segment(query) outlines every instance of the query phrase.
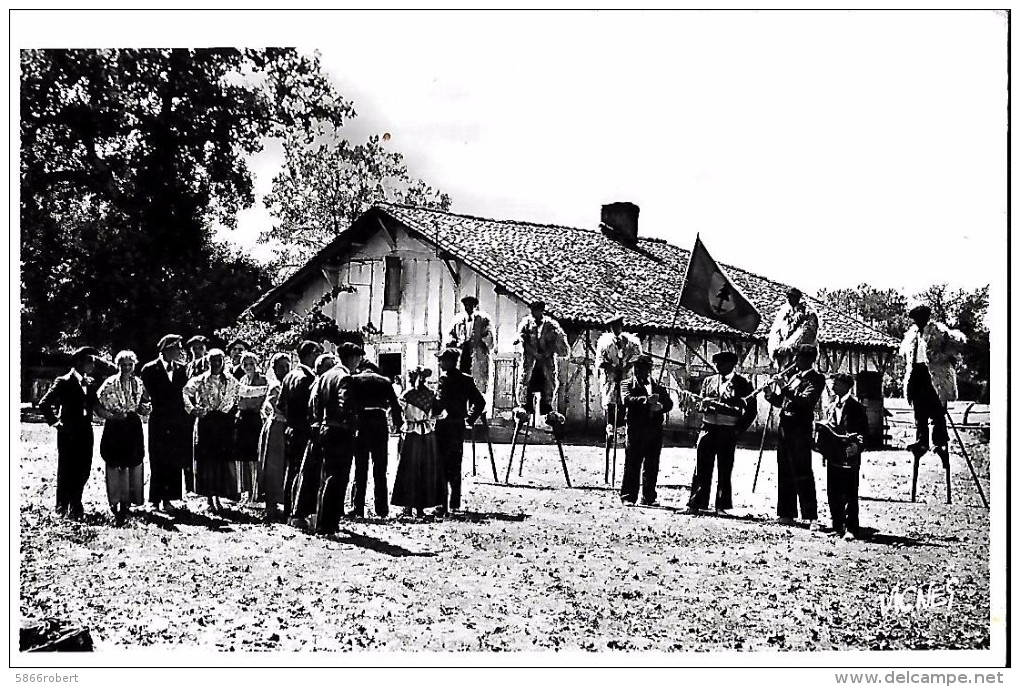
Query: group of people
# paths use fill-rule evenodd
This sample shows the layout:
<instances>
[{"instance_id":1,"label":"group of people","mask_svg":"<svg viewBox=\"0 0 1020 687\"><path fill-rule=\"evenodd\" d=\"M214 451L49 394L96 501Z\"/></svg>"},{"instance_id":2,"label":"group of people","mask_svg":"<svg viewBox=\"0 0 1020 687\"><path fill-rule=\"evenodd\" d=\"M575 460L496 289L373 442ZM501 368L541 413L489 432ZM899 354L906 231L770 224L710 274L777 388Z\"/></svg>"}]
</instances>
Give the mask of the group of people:
<instances>
[{"instance_id":1,"label":"group of people","mask_svg":"<svg viewBox=\"0 0 1020 687\"><path fill-rule=\"evenodd\" d=\"M441 373L435 393L428 382L433 371L422 366L408 372L408 388L399 395L357 344L343 343L333 354L314 341L302 341L292 370L290 353L275 353L263 373L245 341L231 341L225 354L199 335L187 341L191 362L182 363L184 343L180 335L165 335L158 343L159 356L136 373L137 356L125 350L115 356L118 372L95 389L89 382L97 350L86 347L73 352L71 372L59 378L39 403L48 421L58 428L57 509L69 514L82 513L81 496L92 463L92 409L105 421L99 452L107 466L107 492L118 523L142 500L143 417L149 417L150 504L172 511L184 488L206 497L213 513L222 510L221 498L263 499L269 516L328 535L338 530L353 466L353 509L345 515L364 518L369 467L372 473L375 515L387 518L390 504L400 507L400 516L444 515L461 509L461 474L465 433L484 415L492 339L491 319L477 308L478 299L468 295L438 358ZM814 530L820 529L811 451L822 452L833 533L850 540L860 535L858 496L862 449L869 429L866 409L852 394L854 378L844 373L825 378L817 368L819 318L799 290L791 289L770 330L767 350L781 372L757 390L737 370L738 354L722 350L711 357L716 373L704 379L697 393L681 389L678 401L702 414L688 512L707 511L716 474L715 511L724 512L734 508L731 479L736 443L757 417L757 393L778 411L777 518L791 525L799 515ZM609 443L625 439L625 461L620 497L624 505L655 505L665 415L675 406L668 389L652 378L653 359L619 314L606 322L608 330L597 341L596 357ZM963 335L931 320L930 308L919 304L908 311L913 323L900 348L906 367L905 389L916 414L916 441L909 447L917 460L933 446L948 470L947 402L956 398L954 355ZM568 352L565 333L537 300L517 330L524 363L515 418L523 423L538 410L558 437L565 419L554 407L558 359ZM400 431L399 462L391 495L387 482L388 444L391 428ZM828 383L832 401L817 424L816 410Z\"/></svg>"},{"instance_id":2,"label":"group of people","mask_svg":"<svg viewBox=\"0 0 1020 687\"><path fill-rule=\"evenodd\" d=\"M152 509L174 513L187 490L207 498L210 512L223 511L222 499L264 500L268 520L280 519L322 533L337 532L341 516L364 517L369 467L374 481L374 511L379 518L389 516L388 448L391 429L403 430L392 500L404 516L423 516L426 508L439 518L460 508L464 433L485 410L485 399L470 377L458 369L460 350L450 347L437 354L441 373L436 393L427 385L432 370L420 367L410 372L410 388L398 397L391 380L365 357L363 347L343 342L333 354L316 341L303 341L296 351L297 363L292 369L290 353L273 354L264 371L244 340L231 341L226 353L198 335L187 341L191 360L183 363L185 342L181 336L169 333L157 342L158 357L136 371L137 355L123 350L114 357L118 372L98 385L91 378L99 352L90 346L77 349L71 356L72 370L58 378L38 403L48 423L57 428L57 511L70 516L83 515L82 495L93 463L93 413L104 419L99 453L106 465L107 496L117 524L123 524L134 506L143 505L145 443L143 418L148 425L149 501ZM353 511L344 511L353 466Z\"/></svg>"},{"instance_id":3,"label":"group of people","mask_svg":"<svg viewBox=\"0 0 1020 687\"><path fill-rule=\"evenodd\" d=\"M853 396L854 377L840 372L827 378L817 370L819 316L797 289L790 289L770 329L767 352L781 372L758 390L736 370L739 357L732 351L720 351L711 357L716 373L702 380L699 394L681 390L679 401L701 413L701 426L696 445L696 461L687 508L693 514L707 510L716 473L715 511L725 513L733 508L732 473L736 443L756 419L758 392L778 412L777 475L777 519L782 524L793 524L799 515L812 530L821 530L811 452L820 451L826 471L828 503L831 520L830 534L851 540L860 536L858 496L862 453L869 428L866 407ZM620 425L626 426L626 459L619 499L626 505L655 505L664 416L674 406L667 389L650 378L652 356L642 352L639 338L624 331L624 317L618 314L606 323L610 330L599 338L596 351L603 405L607 420L607 441L615 441ZM931 320L930 307L917 303L908 309L912 323L899 350L906 365L905 391L914 409L916 441L908 447L915 456L915 483L918 459L932 448L941 457L949 480L948 437L946 429L946 404L957 397L953 356L964 341L963 334ZM823 409L821 422L816 421L816 410L828 384L832 401Z\"/></svg>"}]
</instances>

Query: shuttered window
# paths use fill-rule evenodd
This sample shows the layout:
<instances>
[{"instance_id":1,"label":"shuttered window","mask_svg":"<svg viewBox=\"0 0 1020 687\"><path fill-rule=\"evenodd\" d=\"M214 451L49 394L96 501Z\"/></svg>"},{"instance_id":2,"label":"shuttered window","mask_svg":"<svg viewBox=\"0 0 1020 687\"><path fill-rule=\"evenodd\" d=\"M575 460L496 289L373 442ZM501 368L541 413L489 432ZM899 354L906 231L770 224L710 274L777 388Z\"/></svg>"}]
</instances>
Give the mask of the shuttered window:
<instances>
[{"instance_id":1,"label":"shuttered window","mask_svg":"<svg viewBox=\"0 0 1020 687\"><path fill-rule=\"evenodd\" d=\"M384 308L389 309L398 309L400 305L401 295L401 279L402 267L400 258L396 257L386 256L385 262L384 303Z\"/></svg>"}]
</instances>

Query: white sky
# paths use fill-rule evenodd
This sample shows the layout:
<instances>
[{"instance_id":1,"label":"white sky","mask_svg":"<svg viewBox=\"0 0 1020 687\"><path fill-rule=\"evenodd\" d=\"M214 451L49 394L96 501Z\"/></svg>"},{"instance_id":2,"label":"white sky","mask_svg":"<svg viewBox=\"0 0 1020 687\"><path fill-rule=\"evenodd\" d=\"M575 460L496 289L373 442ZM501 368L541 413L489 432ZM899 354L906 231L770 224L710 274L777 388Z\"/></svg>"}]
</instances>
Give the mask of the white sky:
<instances>
[{"instance_id":1,"label":"white sky","mask_svg":"<svg viewBox=\"0 0 1020 687\"><path fill-rule=\"evenodd\" d=\"M938 281L969 288L995 281L991 271L1005 271L1006 203L1006 18L991 12L862 12L500 13L447 13L203 14L197 23L179 15L111 28L102 22L90 45L182 44L197 45L289 45L320 50L323 62L360 115L350 126L352 139L389 131L393 148L405 154L412 173L452 194L454 212L578 226L596 226L602 203L627 199L641 206L640 232L690 248L698 231L715 258L809 289L867 284L916 291ZM261 254L253 239L272 220L261 205L243 214L232 239ZM258 191L265 192L280 160L272 149L254 161Z\"/></svg>"}]
</instances>

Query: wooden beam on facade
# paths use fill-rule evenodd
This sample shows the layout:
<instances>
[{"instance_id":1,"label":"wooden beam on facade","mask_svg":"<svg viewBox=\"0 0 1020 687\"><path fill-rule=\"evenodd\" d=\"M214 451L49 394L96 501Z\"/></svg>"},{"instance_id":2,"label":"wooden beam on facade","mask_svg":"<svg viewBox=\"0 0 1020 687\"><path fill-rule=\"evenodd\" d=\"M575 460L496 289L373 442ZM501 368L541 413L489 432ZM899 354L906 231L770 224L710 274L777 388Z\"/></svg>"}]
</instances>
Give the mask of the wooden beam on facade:
<instances>
[{"instance_id":1,"label":"wooden beam on facade","mask_svg":"<svg viewBox=\"0 0 1020 687\"><path fill-rule=\"evenodd\" d=\"M455 284L459 287L461 283L461 278L459 270L459 264L454 257L445 251L440 253L439 257L440 257L448 269L452 277Z\"/></svg>"}]
</instances>

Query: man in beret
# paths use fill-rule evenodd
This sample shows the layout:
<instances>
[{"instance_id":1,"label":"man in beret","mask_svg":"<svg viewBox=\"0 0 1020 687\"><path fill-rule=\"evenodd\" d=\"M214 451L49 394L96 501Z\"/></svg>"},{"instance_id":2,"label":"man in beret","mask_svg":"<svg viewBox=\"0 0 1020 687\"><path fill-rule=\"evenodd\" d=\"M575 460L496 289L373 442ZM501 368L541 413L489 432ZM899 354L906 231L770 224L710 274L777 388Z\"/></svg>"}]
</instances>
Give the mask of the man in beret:
<instances>
[{"instance_id":1,"label":"man in beret","mask_svg":"<svg viewBox=\"0 0 1020 687\"><path fill-rule=\"evenodd\" d=\"M523 349L523 371L520 393L523 410L528 414L534 413L534 395L537 391L540 395L540 413L548 419L553 410L553 401L555 397L558 381L557 356L566 356L569 352L566 335L557 321L545 315L545 303L541 300L530 303L531 315L524 318L519 325L518 336L515 345L520 343Z\"/></svg>"},{"instance_id":2,"label":"man in beret","mask_svg":"<svg viewBox=\"0 0 1020 687\"><path fill-rule=\"evenodd\" d=\"M605 321L610 330L599 337L596 347L596 359L598 367L600 387L607 425L607 441L624 421L621 391L622 382L630 375L634 362L642 353L640 340L635 335L624 332L625 319L623 314L618 314Z\"/></svg>"},{"instance_id":3,"label":"man in beret","mask_svg":"<svg viewBox=\"0 0 1020 687\"><path fill-rule=\"evenodd\" d=\"M702 425L697 441L697 461L692 483L688 509L693 512L707 509L711 492L713 468L718 464L718 480L716 490L715 509L721 513L733 508L731 478L734 461L736 442L754 420L756 407L753 399L747 398L754 391L751 383L743 376L734 371L739 357L732 351L721 351L711 357L718 373L705 379L702 387L700 409L702 416Z\"/></svg>"},{"instance_id":4,"label":"man in beret","mask_svg":"<svg viewBox=\"0 0 1020 687\"><path fill-rule=\"evenodd\" d=\"M187 364L187 372L189 379L202 373L209 369L209 362L206 356L208 348L208 340L205 336L199 335L194 335L187 341L186 346L190 354L190 360Z\"/></svg>"},{"instance_id":5,"label":"man in beret","mask_svg":"<svg viewBox=\"0 0 1020 687\"><path fill-rule=\"evenodd\" d=\"M951 329L942 323L931 321L931 308L925 304L917 303L909 307L908 314L912 322L900 346L900 353L905 363L904 387L906 398L913 407L915 423L915 442L908 447L914 456L912 499L916 494L916 483L920 457L927 453L933 443L935 452L941 459L946 473L948 493L950 479L949 442L946 419L947 403L957 399L956 357L967 339L961 332ZM933 426L929 436L929 420Z\"/></svg>"},{"instance_id":6,"label":"man in beret","mask_svg":"<svg viewBox=\"0 0 1020 687\"><path fill-rule=\"evenodd\" d=\"M56 486L56 511L61 515L80 517L84 514L82 495L91 470L94 440L92 425L93 410L97 403L95 382L91 377L99 353L94 347L80 347L71 354L71 368L68 373L57 378L38 404L48 424L57 429L57 448L58 456Z\"/></svg>"},{"instance_id":7,"label":"man in beret","mask_svg":"<svg viewBox=\"0 0 1020 687\"><path fill-rule=\"evenodd\" d=\"M465 311L455 319L449 333L448 347L456 348L460 351L459 370L471 376L479 390L484 394L488 388L490 361L490 353L493 347L493 334L489 315L478 309L478 298L468 295L461 299Z\"/></svg>"},{"instance_id":8,"label":"man in beret","mask_svg":"<svg viewBox=\"0 0 1020 687\"><path fill-rule=\"evenodd\" d=\"M787 302L780 307L772 324L767 342L768 355L781 370L791 364L797 348L804 345L809 345L817 349L817 337L820 324L818 314L803 298L802 292L796 288L790 288L786 294Z\"/></svg>"},{"instance_id":9,"label":"man in beret","mask_svg":"<svg viewBox=\"0 0 1020 687\"><path fill-rule=\"evenodd\" d=\"M276 409L284 418L286 426L285 433L285 457L284 514L290 517L292 513L293 489L310 434L309 405L310 390L315 377L314 366L317 358L322 352L322 346L317 342L306 340L301 343L297 349L299 362L281 381L281 388L276 404Z\"/></svg>"},{"instance_id":10,"label":"man in beret","mask_svg":"<svg viewBox=\"0 0 1020 687\"><path fill-rule=\"evenodd\" d=\"M832 376L831 385L834 402L827 408L825 425L830 432L819 429L818 448L827 467L827 493L834 534L849 540L859 537L859 517L858 496L861 455L865 438L868 432L868 421L866 409L863 404L851 395L854 384L852 375L840 373Z\"/></svg>"},{"instance_id":11,"label":"man in beret","mask_svg":"<svg viewBox=\"0 0 1020 687\"><path fill-rule=\"evenodd\" d=\"M193 473L193 433L194 421L185 409L184 389L189 379L187 370L180 360L183 356L182 338L174 333L161 338L157 345L158 357L141 367L140 376L150 396L153 408L148 424L150 473L149 503L154 510L162 507L169 512L173 509L172 501L183 499L182 480L185 473Z\"/></svg>"},{"instance_id":12,"label":"man in beret","mask_svg":"<svg viewBox=\"0 0 1020 687\"><path fill-rule=\"evenodd\" d=\"M795 352L796 372L788 377L777 378L765 391L765 398L774 406L780 408L780 414L777 453L778 477L777 515L782 524L793 524L798 512L798 500L800 505L800 513L813 531L821 530L817 518L817 503L812 461L814 414L825 386L824 376L814 368L818 350L812 345L806 344L798 347Z\"/></svg>"},{"instance_id":13,"label":"man in beret","mask_svg":"<svg viewBox=\"0 0 1020 687\"><path fill-rule=\"evenodd\" d=\"M620 495L623 505L633 505L638 499L639 485L642 505L654 505L656 500L656 488L663 437L662 429L665 416L673 407L673 402L664 386L651 379L652 357L645 353L634 360L633 375L625 381L622 387L623 400L626 410L627 444L623 478Z\"/></svg>"},{"instance_id":14,"label":"man in beret","mask_svg":"<svg viewBox=\"0 0 1020 687\"><path fill-rule=\"evenodd\" d=\"M340 363L323 372L313 385L312 414L319 427L317 440L321 458L321 474L315 512L315 532L325 535L337 533L343 510L355 449L355 440L358 423L350 400L352 376L343 361L351 362L359 357L361 348L353 344L344 344L340 347L343 351Z\"/></svg>"},{"instance_id":15,"label":"man in beret","mask_svg":"<svg viewBox=\"0 0 1020 687\"><path fill-rule=\"evenodd\" d=\"M459 350L448 347L437 355L441 372L437 397L431 413L437 417L436 430L436 445L444 480L444 504L437 512L438 517L461 509L461 482L464 436L466 428L472 426L485 410L485 400L471 378L458 369Z\"/></svg>"},{"instance_id":16,"label":"man in beret","mask_svg":"<svg viewBox=\"0 0 1020 687\"><path fill-rule=\"evenodd\" d=\"M355 445L355 455L353 513L355 517L364 517L369 467L370 462L372 467L374 494L374 507L376 515L383 518L387 517L389 504L387 482L389 431L388 413L394 426L399 428L403 422L401 407L395 391L389 379L381 375L378 368L368 360L362 360L349 380L350 392L347 402L348 412L357 418Z\"/></svg>"}]
</instances>

